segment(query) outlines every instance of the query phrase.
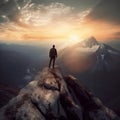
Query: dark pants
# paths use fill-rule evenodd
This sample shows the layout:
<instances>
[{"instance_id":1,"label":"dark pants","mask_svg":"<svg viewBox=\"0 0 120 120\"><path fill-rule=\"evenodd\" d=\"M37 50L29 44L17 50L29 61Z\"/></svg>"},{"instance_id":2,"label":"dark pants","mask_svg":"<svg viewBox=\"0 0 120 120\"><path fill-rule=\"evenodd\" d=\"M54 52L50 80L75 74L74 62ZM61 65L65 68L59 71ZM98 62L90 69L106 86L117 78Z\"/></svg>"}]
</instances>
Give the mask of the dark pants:
<instances>
[{"instance_id":1,"label":"dark pants","mask_svg":"<svg viewBox=\"0 0 120 120\"><path fill-rule=\"evenodd\" d=\"M53 63L53 67L54 69L55 61L55 57L50 57L49 66L50 69L51 65L52 61Z\"/></svg>"}]
</instances>

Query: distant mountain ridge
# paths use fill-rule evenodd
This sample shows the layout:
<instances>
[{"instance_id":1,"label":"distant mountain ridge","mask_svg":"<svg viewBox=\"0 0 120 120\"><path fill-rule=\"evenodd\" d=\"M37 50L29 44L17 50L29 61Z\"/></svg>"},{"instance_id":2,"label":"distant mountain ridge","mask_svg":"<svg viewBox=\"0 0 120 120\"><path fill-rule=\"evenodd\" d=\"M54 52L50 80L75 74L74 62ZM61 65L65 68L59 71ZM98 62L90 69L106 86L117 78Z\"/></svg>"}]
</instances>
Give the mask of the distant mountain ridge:
<instances>
[{"instance_id":1,"label":"distant mountain ridge","mask_svg":"<svg viewBox=\"0 0 120 120\"><path fill-rule=\"evenodd\" d=\"M66 56L69 55L71 56L71 60L72 58L75 59L81 59L77 61L79 65L79 61L80 61L81 61L82 55L83 57L85 56L89 56L85 58L88 59L90 58L92 62L91 61L91 66L87 69L91 69L91 71L101 71L105 69L106 69L106 71L112 70L114 67L114 65L118 64L120 59L120 51L115 49L108 45L103 43L98 42L95 37L91 36L93 37L89 37L89 38L77 43L74 45L65 49L64 50L63 54L60 59L62 59ZM67 57L65 59L67 64ZM73 55L72 57L71 54L73 54ZM76 53L76 56L73 56L75 55ZM77 58L74 57L78 56L77 57Z\"/></svg>"},{"instance_id":2,"label":"distant mountain ridge","mask_svg":"<svg viewBox=\"0 0 120 120\"><path fill-rule=\"evenodd\" d=\"M96 63L93 69L95 69L93 71L99 70L97 71L102 70L106 69L104 70L109 71L113 69L114 69L115 65L119 63L120 57L120 51L117 50L112 48L112 47L109 46L105 44L100 44L100 45L97 51L96 52L96 59L97 57Z\"/></svg>"},{"instance_id":3,"label":"distant mountain ridge","mask_svg":"<svg viewBox=\"0 0 120 120\"><path fill-rule=\"evenodd\" d=\"M46 50L43 50L46 48L40 47L39 49L39 47L23 45L11 44L0 44L0 79L1 79L0 83L7 84L8 84L15 87L22 87L32 79L36 72L37 72L38 68L42 68L42 64L43 65L46 63L44 62L46 57L45 56Z\"/></svg>"}]
</instances>

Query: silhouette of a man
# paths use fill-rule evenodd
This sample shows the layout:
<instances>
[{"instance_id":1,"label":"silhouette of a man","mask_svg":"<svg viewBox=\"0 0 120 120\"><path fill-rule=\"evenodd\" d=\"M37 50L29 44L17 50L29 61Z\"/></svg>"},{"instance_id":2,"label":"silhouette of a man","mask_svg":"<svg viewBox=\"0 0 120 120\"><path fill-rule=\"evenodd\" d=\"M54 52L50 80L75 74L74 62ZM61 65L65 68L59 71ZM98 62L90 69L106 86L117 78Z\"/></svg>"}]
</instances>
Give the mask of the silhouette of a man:
<instances>
[{"instance_id":1,"label":"silhouette of a man","mask_svg":"<svg viewBox=\"0 0 120 120\"><path fill-rule=\"evenodd\" d=\"M57 51L55 47L55 45L52 45L54 46L50 49L49 54L50 59L49 64L49 69L51 66L52 61L53 63L53 68L54 68L56 57L57 59Z\"/></svg>"}]
</instances>

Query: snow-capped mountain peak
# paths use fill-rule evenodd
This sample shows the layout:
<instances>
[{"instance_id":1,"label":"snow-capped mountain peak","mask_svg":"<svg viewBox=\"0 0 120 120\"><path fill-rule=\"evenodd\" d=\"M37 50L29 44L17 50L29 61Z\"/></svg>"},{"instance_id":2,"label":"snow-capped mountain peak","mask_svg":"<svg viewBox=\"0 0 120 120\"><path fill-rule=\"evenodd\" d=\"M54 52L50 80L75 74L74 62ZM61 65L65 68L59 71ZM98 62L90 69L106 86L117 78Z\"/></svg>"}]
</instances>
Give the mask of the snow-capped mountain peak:
<instances>
[{"instance_id":1,"label":"snow-capped mountain peak","mask_svg":"<svg viewBox=\"0 0 120 120\"><path fill-rule=\"evenodd\" d=\"M120 52L117 50L108 45L97 41L95 37L91 37L89 38L84 40L80 42L75 45L72 46L65 50L63 55L66 61L67 64L68 60L68 56L69 57L74 60L73 61L71 60L69 64L77 64L75 67L76 67L80 64L82 63L82 65L85 61L86 60L87 61L85 64L85 65L91 61L90 66L88 69L92 69L92 71L110 71L117 66L118 63L120 58ZM83 62L82 59L85 59ZM77 63L76 62L77 60Z\"/></svg>"},{"instance_id":2,"label":"snow-capped mountain peak","mask_svg":"<svg viewBox=\"0 0 120 120\"><path fill-rule=\"evenodd\" d=\"M99 44L99 43L96 39L96 38L92 36L93 37L90 37L84 40L80 43L82 46L83 47L87 47L92 48L94 46L98 46Z\"/></svg>"}]
</instances>

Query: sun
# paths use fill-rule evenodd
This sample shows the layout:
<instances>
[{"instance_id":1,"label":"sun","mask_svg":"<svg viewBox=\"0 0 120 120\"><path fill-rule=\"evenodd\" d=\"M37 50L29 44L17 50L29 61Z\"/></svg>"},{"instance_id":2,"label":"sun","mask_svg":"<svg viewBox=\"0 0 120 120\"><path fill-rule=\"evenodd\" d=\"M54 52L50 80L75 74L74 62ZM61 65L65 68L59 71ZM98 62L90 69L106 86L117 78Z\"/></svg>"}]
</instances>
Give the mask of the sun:
<instances>
[{"instance_id":1,"label":"sun","mask_svg":"<svg viewBox=\"0 0 120 120\"><path fill-rule=\"evenodd\" d=\"M72 45L77 43L81 41L81 37L80 36L76 34L71 34L73 35L69 35L68 39L69 43L68 41L69 45L71 44Z\"/></svg>"},{"instance_id":2,"label":"sun","mask_svg":"<svg viewBox=\"0 0 120 120\"><path fill-rule=\"evenodd\" d=\"M80 37L77 35L70 35L69 38L70 40L75 42L79 41Z\"/></svg>"}]
</instances>

